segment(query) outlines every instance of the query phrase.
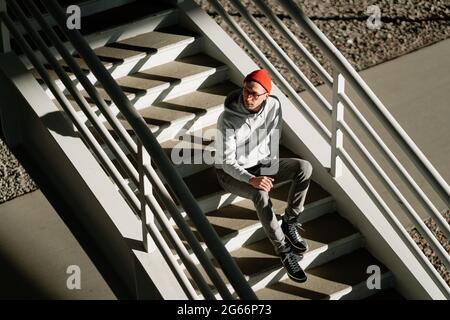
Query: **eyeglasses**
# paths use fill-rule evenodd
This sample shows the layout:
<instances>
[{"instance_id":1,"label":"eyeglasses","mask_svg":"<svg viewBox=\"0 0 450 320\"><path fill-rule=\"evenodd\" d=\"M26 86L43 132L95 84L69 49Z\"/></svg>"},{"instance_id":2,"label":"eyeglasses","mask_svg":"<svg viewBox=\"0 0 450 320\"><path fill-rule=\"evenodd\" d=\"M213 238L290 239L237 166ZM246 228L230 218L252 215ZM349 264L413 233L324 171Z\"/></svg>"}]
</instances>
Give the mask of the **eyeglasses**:
<instances>
[{"instance_id":1,"label":"eyeglasses","mask_svg":"<svg viewBox=\"0 0 450 320\"><path fill-rule=\"evenodd\" d=\"M268 92L261 93L263 94L259 94L255 92L251 92L246 88L244 88L243 91L244 95L245 95L254 99L258 99L261 96L267 93Z\"/></svg>"}]
</instances>

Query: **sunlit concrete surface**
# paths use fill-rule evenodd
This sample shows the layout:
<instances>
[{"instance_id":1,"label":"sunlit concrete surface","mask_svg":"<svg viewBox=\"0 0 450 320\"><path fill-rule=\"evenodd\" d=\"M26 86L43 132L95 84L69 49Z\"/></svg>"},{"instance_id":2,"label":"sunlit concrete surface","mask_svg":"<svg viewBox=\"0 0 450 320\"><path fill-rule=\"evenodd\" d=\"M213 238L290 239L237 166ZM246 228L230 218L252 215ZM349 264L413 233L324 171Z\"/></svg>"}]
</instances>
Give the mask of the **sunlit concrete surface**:
<instances>
[{"instance_id":1,"label":"sunlit concrete surface","mask_svg":"<svg viewBox=\"0 0 450 320\"><path fill-rule=\"evenodd\" d=\"M450 128L449 124L450 114L450 39L448 39L361 72L359 73L418 147L425 155L448 184L450 180L450 163L449 159L450 149ZM430 200L437 200L439 211L445 210L445 205L439 199L411 161L411 157L401 153L401 149L394 138L390 136L373 114L357 96L350 85L346 82L346 91L370 123L405 167L412 172L418 184L429 196ZM411 197L408 188L402 183L395 170L391 169L389 162L381 158L380 153L367 137L367 130L357 126L355 120L346 109L344 118L360 139L364 142L391 179L398 184L400 190L405 193L412 206L423 217L427 216L419 202ZM375 174L368 171L369 167L366 163L361 161L358 152L350 145L348 137L344 137L344 146L357 161L358 165L365 171L385 201L393 206L395 214L406 224L411 225L401 212L399 202L391 197L393 192L383 187L381 183L374 180ZM317 105L307 93L303 93L306 102L318 113L325 124L331 129L331 119ZM331 101L331 89L321 86L320 91Z\"/></svg>"}]
</instances>

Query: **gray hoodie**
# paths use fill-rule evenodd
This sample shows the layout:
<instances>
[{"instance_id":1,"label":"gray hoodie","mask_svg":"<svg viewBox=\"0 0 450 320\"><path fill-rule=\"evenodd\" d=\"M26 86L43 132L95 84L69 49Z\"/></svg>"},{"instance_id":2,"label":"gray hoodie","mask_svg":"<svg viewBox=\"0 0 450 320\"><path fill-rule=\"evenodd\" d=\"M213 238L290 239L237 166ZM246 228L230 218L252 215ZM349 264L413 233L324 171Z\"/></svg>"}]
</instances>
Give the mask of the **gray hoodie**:
<instances>
[{"instance_id":1,"label":"gray hoodie","mask_svg":"<svg viewBox=\"0 0 450 320\"><path fill-rule=\"evenodd\" d=\"M247 110L243 104L242 95L242 89L237 89L228 95L224 104L225 110L220 116L217 123L215 167L220 168L237 180L248 183L250 178L254 176L245 169L261 163L270 163L274 160L278 159L278 154L279 140L281 136L282 120L281 104L275 96L269 96L264 103L263 107L256 113L252 113Z\"/></svg>"}]
</instances>

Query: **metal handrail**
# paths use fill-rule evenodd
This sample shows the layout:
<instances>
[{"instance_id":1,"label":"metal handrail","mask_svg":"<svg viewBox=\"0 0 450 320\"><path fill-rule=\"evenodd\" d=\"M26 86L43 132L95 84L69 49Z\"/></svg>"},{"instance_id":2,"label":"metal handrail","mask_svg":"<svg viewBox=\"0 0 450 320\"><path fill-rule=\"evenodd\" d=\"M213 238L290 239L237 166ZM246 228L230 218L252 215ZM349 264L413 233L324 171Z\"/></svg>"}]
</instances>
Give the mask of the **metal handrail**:
<instances>
[{"instance_id":1,"label":"metal handrail","mask_svg":"<svg viewBox=\"0 0 450 320\"><path fill-rule=\"evenodd\" d=\"M381 207L381 212L387 214L387 219L392 221L392 225L396 232L403 240L406 246L413 252L416 257L419 257L419 262L424 268L437 282L437 284L441 291L446 293L447 300L450 296L450 288L442 277L433 266L430 261L420 249L395 215L383 199L378 193L375 188L361 171L347 151L342 148L338 148L338 156L342 158L343 160L361 183L362 186L378 207Z\"/></svg>"},{"instance_id":2,"label":"metal handrail","mask_svg":"<svg viewBox=\"0 0 450 320\"><path fill-rule=\"evenodd\" d=\"M411 156L433 188L445 203L449 204L449 187L439 174L384 106L342 54L292 0L278 1L283 8L289 12L291 16L309 37L325 54L333 63L338 73L343 75L345 80L349 81L358 94L373 110L407 153ZM382 179L402 202L406 208L406 212L422 235L439 256L446 267L450 270L450 263L449 256L439 241L424 224L415 211L400 192L376 163L369 153L354 134L345 122L337 121L337 127L333 127L333 141L336 141L336 136L342 134L338 131L343 130L353 141L375 169ZM388 158L393 162L395 167L402 173L402 179L405 179L418 195L420 201L429 208L432 216L444 234L448 237L449 231L448 225L440 214L402 166L398 166L398 160L388 154ZM334 112L343 112L338 103L354 106L342 90L338 89L338 83L332 82L335 87L333 104ZM337 165L335 160L336 154L332 157L332 164ZM349 108L355 112L357 108ZM357 120L363 120L358 115ZM339 149L341 146L333 146ZM333 166L332 171L337 170ZM442 280L440 275L438 280ZM383 147L382 143L378 145Z\"/></svg>"},{"instance_id":3,"label":"metal handrail","mask_svg":"<svg viewBox=\"0 0 450 320\"><path fill-rule=\"evenodd\" d=\"M336 77L333 83L334 88L333 109L334 116L333 121L333 143L332 148L337 148L338 154L332 155L332 173L340 168L336 168L338 155L344 153L338 151L342 149L342 129L353 141L382 179L402 202L406 208L406 212L422 235L429 243L441 259L445 266L450 270L450 258L442 245L426 226L401 193L378 165L346 123L340 120L343 116L343 108L338 104L343 103L346 107L354 106L350 99L346 96L343 87L345 80L349 81L358 94L373 110L401 146L412 158L430 184L446 205L450 199L449 187L440 175L384 106L342 54L292 0L279 1L280 5L284 8L309 37L325 54L333 63L338 75L343 75L342 84L336 83ZM406 180L419 197L419 201L430 209L431 215L444 234L448 237L449 231L448 225L426 196L420 189L405 169L399 164L398 160L387 151L383 143L377 145L383 148L389 159L402 174L402 179ZM359 118L356 107L349 110L357 113L357 118L364 125L368 123ZM340 143L334 146L338 138ZM439 274L439 281L443 280ZM446 285L446 292L450 289Z\"/></svg>"},{"instance_id":4,"label":"metal handrail","mask_svg":"<svg viewBox=\"0 0 450 320\"><path fill-rule=\"evenodd\" d=\"M211 226L184 182L174 168L154 136L148 128L145 122L122 91L116 82L103 66L98 58L78 31L79 30L68 30L65 25L65 15L55 0L49 0L42 3L52 15L65 35L70 41L80 55L86 62L92 72L100 82L117 107L128 121L130 125L157 166L175 195L185 210L188 214L210 250L239 296L244 299L257 299L253 291L249 286L235 262L223 245L215 230Z\"/></svg>"},{"instance_id":5,"label":"metal handrail","mask_svg":"<svg viewBox=\"0 0 450 320\"><path fill-rule=\"evenodd\" d=\"M300 42L262 0L253 0L257 6L291 44L305 59L316 73L325 79L325 83L333 88L332 117L333 126L330 139L332 146L331 173L336 177L341 173L341 162L338 157L343 154L343 130L357 146L382 179L406 207L406 212L421 233L440 257L449 270L450 264L449 256L439 241L425 225L416 212L370 154L350 128L343 120L344 107L352 111L361 124L368 130L370 138L380 147L393 166L399 170L401 178L415 194L423 206L429 210L431 216L445 236L450 239L450 229L447 223L431 201L414 180L365 119L345 93L345 81L348 80L362 98L375 112L406 153L409 154L438 195L447 205L449 201L449 187L439 174L354 69L338 50L292 0L279 0L280 5L284 8L315 44L321 49L334 65L335 71L333 79L311 55L305 58L304 46L299 46ZM292 102L304 108L303 104L296 101L296 95L292 94L292 90L266 57L256 46L235 20L234 21L222 6L218 0L208 1L249 50L260 60L264 67L270 71L285 93L289 94ZM298 69L268 33L238 0L231 0L231 2L246 22L268 46L284 63L293 75L302 76ZM309 114L310 109L305 107L308 117L314 121L313 125L316 127L321 125L317 118ZM432 274L442 280L437 272ZM426 264L427 268L433 266ZM419 250L417 244L415 250ZM367 189L375 191L374 188Z\"/></svg>"},{"instance_id":6,"label":"metal handrail","mask_svg":"<svg viewBox=\"0 0 450 320\"><path fill-rule=\"evenodd\" d=\"M401 163L384 143L381 138L345 93L339 93L339 100L346 106L346 110L350 110L368 132L371 139L383 152L393 165L397 167L402 174L399 175L410 188L414 192L419 195L419 199L424 207L428 207L439 228L448 239L450 239L450 227L428 197L426 195L420 188Z\"/></svg>"},{"instance_id":7,"label":"metal handrail","mask_svg":"<svg viewBox=\"0 0 450 320\"><path fill-rule=\"evenodd\" d=\"M78 31L67 31L64 16L56 0L47 0L44 5L58 22L59 26L86 62L138 136L139 140L159 168L173 192L192 220L238 294L241 298L252 299L256 297L199 207L183 180L174 169L154 136L110 74L106 70ZM448 185L341 53L325 36L292 0L281 0L280 3L316 44L334 64L338 74L344 76L376 114L418 166L423 174L447 205L450 195ZM450 270L450 256L426 226L416 212L367 150L347 123L338 118L331 134L320 120L240 27L226 12L217 0L208 0L252 52L272 74L276 80L301 110L305 110L320 134L328 141L336 139L337 131L343 131L356 145L384 182L404 204L415 225ZM201 246L184 220L165 186L150 164L140 163L140 170L136 171L103 124L99 121L84 98L74 87L69 78L49 51L42 48L42 39L27 23L27 19L13 0L8 0L19 14L21 20L25 20L24 26L43 53L73 97L134 183L138 186L142 173L155 187L156 193L187 237L195 254L203 251ZM292 44L299 50L317 74L321 76L327 85L332 85L335 94L332 105L333 113L339 102L353 113L394 166L402 173L401 177L416 194L424 207L428 208L444 234L449 240L450 228L432 203L362 115L343 90L339 90L337 80L333 79L261 0L255 0L258 6ZM126 197L135 213L140 213L138 200L88 129L78 118L69 101L54 84L47 72L25 41L6 14L0 12L0 16L21 45L25 42L25 51L29 59L37 63L36 68L51 91L75 124L77 128ZM397 231L425 265L439 281L440 286L450 293L449 288L411 238L387 205L341 145L336 145L334 157L341 157L364 183L363 186L388 215ZM63 44L58 41L54 41L59 51L81 83L132 154L136 154L140 150L100 96L95 88L81 70ZM320 105L329 110L330 105L293 62L239 1L231 0L241 14L278 55L292 73L300 77L302 83ZM212 298L211 292L196 268L153 194L144 196L145 203L156 216L158 221L171 240L187 269L193 268L193 277L206 298ZM156 225L145 223L146 230L152 235L179 281L183 283L189 296L196 299L195 293L184 274L178 266ZM206 270L224 299L232 296L207 258ZM38 11L32 0L25 0L39 21ZM57 36L45 22L41 27L52 36ZM200 254L199 261L205 261L205 255Z\"/></svg>"},{"instance_id":8,"label":"metal handrail","mask_svg":"<svg viewBox=\"0 0 450 320\"><path fill-rule=\"evenodd\" d=\"M301 54L311 68L320 76L327 86L331 88L333 84L333 79L332 77L317 60L305 47L296 37L291 30L286 27L278 17L274 13L263 0L254 0L255 3L264 14L274 25L284 37L288 40L291 45L297 52Z\"/></svg>"},{"instance_id":9,"label":"metal handrail","mask_svg":"<svg viewBox=\"0 0 450 320\"><path fill-rule=\"evenodd\" d=\"M309 37L323 52L333 63L351 84L358 94L372 109L401 145L403 149L407 151L433 188L445 203L449 205L450 199L450 187L422 152L416 145L365 82L348 61L342 54L329 40L315 24L307 17L299 6L293 0L278 0L279 3Z\"/></svg>"},{"instance_id":10,"label":"metal handrail","mask_svg":"<svg viewBox=\"0 0 450 320\"><path fill-rule=\"evenodd\" d=\"M411 205L402 194L367 149L346 122L339 122L339 126L350 138L368 161L370 165L381 178L381 179L395 195L406 208L408 211L412 221L418 230L428 242L431 247L441 259L445 266L450 270L450 256L432 233L426 226L420 217Z\"/></svg>"},{"instance_id":11,"label":"metal handrail","mask_svg":"<svg viewBox=\"0 0 450 320\"><path fill-rule=\"evenodd\" d=\"M330 131L328 129L293 88L284 78L267 58L237 23L233 20L222 6L218 0L209 0L208 1L233 30L241 39L249 50L258 58L261 63L270 73L281 87L291 98L301 112L306 112L307 117L312 120L312 125L317 129L319 133L325 141L330 141L332 136Z\"/></svg>"},{"instance_id":12,"label":"metal handrail","mask_svg":"<svg viewBox=\"0 0 450 320\"><path fill-rule=\"evenodd\" d=\"M207 284L191 260L187 251L179 238L173 229L173 226L169 224L167 219L164 213L157 203L156 199L151 195L145 195L145 200L154 213L156 209L158 221L164 226L166 234L170 235L170 239L186 267L195 280L204 296L209 299L214 298ZM217 272L209 261L206 253L202 250L197 250L198 256L202 255L199 259L204 265L207 272L223 297L230 298L231 296L222 289L226 288ZM70 55L60 43L59 48L68 61L72 62L71 67L78 71L77 75L80 80L84 79L83 84L90 92L94 91L98 95L94 87L85 77ZM137 178L138 174L126 157L119 149L119 157L116 157L134 183L137 183ZM104 126L96 122L99 120L94 117L94 127L98 129L99 125L103 129L98 131L104 141L105 139ZM49 35L58 44L58 39L52 30L47 30ZM190 284L184 275L180 275L188 289ZM193 234L188 239L188 243L192 243L192 239L198 242ZM92 112L89 107L86 112L86 107L80 106L85 113ZM70 80L68 85L66 80L65 82L66 86L70 86ZM144 229L150 226L145 224ZM57 64L56 69L61 68ZM104 103L103 98L99 100ZM62 78L61 73L59 73L61 80ZM41 47L41 51L46 49ZM99 106L100 111L102 106ZM30 7L32 9L32 2ZM92 123L92 116L90 120ZM196 247L195 244L191 246ZM46 56L48 57L48 52ZM193 232L189 229L191 233Z\"/></svg>"},{"instance_id":13,"label":"metal handrail","mask_svg":"<svg viewBox=\"0 0 450 320\"><path fill-rule=\"evenodd\" d=\"M235 7L241 15L265 42L276 54L279 58L294 76L298 77L298 79L319 105L322 106L327 114L331 114L332 109L331 105L317 89L299 68L283 50L275 41L271 36L259 23L246 9L242 3L238 0L229 0Z\"/></svg>"},{"instance_id":14,"label":"metal handrail","mask_svg":"<svg viewBox=\"0 0 450 320\"><path fill-rule=\"evenodd\" d=\"M123 142L124 141L130 152L133 152L133 147L134 143L129 135L118 121L116 117L114 117L104 101L65 47L59 40L55 33L50 27L41 17L37 8L31 0L24 0L28 2L28 6L40 25L57 48L58 51L65 60L83 86L107 119L113 121L116 126L122 129L115 131ZM204 296L208 298L212 298L210 291L208 286L191 260L187 251L171 225L154 197L151 195L146 195L145 200L150 207L152 211L157 213L158 222L163 226L164 230L173 244L182 261L198 285ZM126 156L116 143L105 129L91 109L91 108L81 104L80 107L97 130L104 141L109 141L109 145L113 144L113 148L117 148L114 154L133 183L137 184L138 174ZM66 79L64 83L68 89L72 84L56 61L50 55L51 63L58 72L60 79ZM189 245L190 243L193 248L196 240L194 234L187 235ZM199 255L203 255L200 261L209 260L203 250L193 251ZM207 270L208 274L216 280L212 283L218 282L218 274L211 275L212 265ZM183 234L192 232L183 219L179 224L186 224L185 228L179 228L182 230L189 230ZM77 89L71 88L71 92ZM35 34L36 37L40 36Z\"/></svg>"},{"instance_id":15,"label":"metal handrail","mask_svg":"<svg viewBox=\"0 0 450 320\"><path fill-rule=\"evenodd\" d=\"M126 182L88 128L78 117L78 115L64 94L59 89L51 79L47 71L33 52L33 50L22 36L16 29L14 24L6 14L0 12L0 17L32 63L38 71L47 86L51 91L84 139L87 144L93 152L107 172L112 178L130 204L133 211L137 213L139 209L138 200L135 194L131 191ZM162 248L163 254L167 259L169 266L181 281L183 287L188 293L193 291L188 287L191 286L187 279L183 279L185 275L182 269L171 253L165 241L161 242L162 237L159 233L151 229L152 234L157 238L155 242Z\"/></svg>"},{"instance_id":16,"label":"metal handrail","mask_svg":"<svg viewBox=\"0 0 450 320\"><path fill-rule=\"evenodd\" d=\"M123 128L119 121L114 117L101 96L89 81L86 76L65 47L59 40L55 33L50 27L41 17L37 8L32 1L27 0L29 8L34 14L40 25L58 49L59 53L63 57L78 79L107 119L111 120L115 126L123 129L116 131L122 141L124 141L130 152L133 152L133 145L134 143L128 133ZM181 241L169 223L164 213L159 205L152 195L147 195L145 200L153 212L157 211L157 217L158 221L163 227L165 232L170 235L170 239L174 245L183 262L197 283L204 296L210 298L208 286L203 280L197 269L188 257L189 255ZM138 173L133 169L131 164L128 159L119 147L117 156L115 152L116 158L131 179L133 183L137 184L137 177ZM85 114L92 114L89 119L105 141L105 137L110 139L109 132L104 131L104 127L93 114L90 107L87 109L80 106ZM180 228L186 236L190 245L195 248L195 237L186 222L183 220L178 223L179 227L184 222L185 226ZM207 256L203 251L198 249L193 251L199 255L204 255L199 259L206 265ZM207 273L211 276L211 269L214 267L207 268ZM217 279L213 283L218 281L218 275L216 274L211 277ZM113 139L111 143L116 144ZM103 130L98 130L99 126ZM56 68L60 67L57 64Z\"/></svg>"},{"instance_id":17,"label":"metal handrail","mask_svg":"<svg viewBox=\"0 0 450 320\"><path fill-rule=\"evenodd\" d=\"M55 70L58 75L75 99L84 113L88 114L88 118L97 130L104 141L109 139L109 148L116 148L115 157L135 183L138 174L121 150L116 147L114 139L111 141L109 134L95 116L83 97L74 88L70 80L37 33L30 26L27 20L15 3L11 2L28 31L32 36L33 40L38 42L38 46ZM153 212L157 212L156 217L176 249L177 253L199 287L204 297L208 299L214 299L215 297L192 261L190 256L154 197L150 194L145 196L145 200ZM91 96L97 97L97 104L101 110L102 105L106 105L103 99L99 97L96 90L61 43L54 32L40 17L39 12L32 1L26 0L31 10L47 34L51 38L67 61L69 65L78 77L80 81ZM155 233L155 224L146 224L143 219L143 228L155 237L157 237L156 241L168 263L190 298L198 298L184 272L180 269L167 244L161 243L162 237L159 232ZM222 280L185 221L181 220L187 227L182 229L188 229L192 237L187 237L188 243L192 243L193 238L203 256L201 256L194 250L202 264L223 297L228 299L232 298ZM110 161L105 166L109 174L113 168L116 175L112 176L134 211L139 217L139 212L136 197L129 189ZM62 94L59 90L57 92L46 71L42 68L37 68L47 85L58 99L64 110L71 108L70 104ZM34 63L39 62L34 52L30 49L24 50ZM89 133L86 140L92 140L92 134L83 126L84 130L78 130L86 138L85 130ZM128 134L120 139L127 141L132 141ZM98 144L89 144L92 150L99 148ZM146 165L145 173L147 176L149 171ZM20 44L26 43L22 38ZM16 35L20 33L14 28ZM210 274L212 269L215 274ZM192 248L196 247L194 242ZM225 287L226 292L222 291Z\"/></svg>"},{"instance_id":18,"label":"metal handrail","mask_svg":"<svg viewBox=\"0 0 450 320\"><path fill-rule=\"evenodd\" d=\"M14 11L22 22L27 32L31 35L33 40L57 74L82 110L94 127L100 134L102 138L107 144L121 164L129 176L131 176L134 182L137 178L137 171L133 169L131 162L127 158L104 126L98 119L86 101L75 88L74 85L47 47L41 37L31 25L21 9L15 2L11 1L10 4ZM35 16L40 24L47 26L47 35L61 51L65 55L71 57L60 42L53 30L51 30L46 22L41 19L37 8L32 1L27 1L29 6L28 7ZM182 278L182 282L189 292L196 294L185 275L182 273L177 276ZM78 79L82 80L84 75L79 67L74 63L73 58L68 61L72 62L72 66L77 73L83 76ZM189 269L194 278L198 278L199 274L198 270ZM98 94L92 84L88 82L83 84ZM153 228L153 225L149 225L145 224L145 228ZM201 288L206 288L207 284L205 282Z\"/></svg>"}]
</instances>

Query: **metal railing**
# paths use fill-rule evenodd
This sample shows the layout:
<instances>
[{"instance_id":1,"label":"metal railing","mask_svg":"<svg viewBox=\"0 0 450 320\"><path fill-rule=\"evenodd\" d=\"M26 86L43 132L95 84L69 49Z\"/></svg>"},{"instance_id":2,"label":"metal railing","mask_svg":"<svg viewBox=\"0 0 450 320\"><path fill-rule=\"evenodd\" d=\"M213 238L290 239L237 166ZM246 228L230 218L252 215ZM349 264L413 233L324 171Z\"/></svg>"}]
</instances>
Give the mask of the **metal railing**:
<instances>
[{"instance_id":1,"label":"metal railing","mask_svg":"<svg viewBox=\"0 0 450 320\"><path fill-rule=\"evenodd\" d=\"M55 0L47 0L41 2L57 23L58 27L84 60L136 134L137 144L113 113L92 83L87 77L56 33L43 18L35 0L7 0L8 10L12 11L20 22L38 51L34 51L30 43L21 33L5 11L0 10L0 18L38 73L55 98L74 124L82 137L108 174L116 184L135 214L141 219L145 250L153 250L152 239L165 258L186 294L191 299L201 299L174 255L162 232L170 242L204 298L215 299L215 294L198 268L189 252L177 234L167 215L169 213L214 285L218 293L224 299L233 299L233 295L230 291L184 218L176 204L176 199L191 220L238 296L243 299L256 299L256 296L197 203L183 180L176 171L165 153L143 119L137 112L116 82L105 68L78 30L67 30L65 14ZM30 22L31 19L38 24L48 39L56 49L103 115L131 156L131 161L111 133L94 112L84 96L80 94L75 85L40 35ZM39 57L38 52L46 59L45 64L52 68L103 141L114 156L120 168L113 163L86 124L82 121L69 100L59 88ZM150 158L156 166L175 197L171 196L165 184L150 163ZM27 18L20 5L25 4L32 17ZM127 178L138 188L137 195L131 188ZM137 166L132 164L133 159ZM165 212L160 203L165 207Z\"/></svg>"},{"instance_id":2,"label":"metal railing","mask_svg":"<svg viewBox=\"0 0 450 320\"><path fill-rule=\"evenodd\" d=\"M363 101L388 129L391 135L417 167L446 206L450 204L450 187L424 155L342 54L292 0L278 0L278 10L284 9L283 14L290 17L301 29L304 34L319 48L332 65L333 75L329 74L325 69L263 0L251 0L245 8L239 0L229 0L242 18L240 24L229 14L218 0L208 0L211 5L263 67L269 71L280 88L308 119L331 146L331 175L337 179L342 173L342 166L344 161L350 169L402 238L443 291L450 295L449 287L411 237L382 197L344 148L344 136L348 138L376 173L385 187L392 192L403 205L409 219L439 257L446 267L450 270L450 256L397 186L393 182L350 127L344 119L344 110L348 110L367 131L372 142L382 151L383 155L400 175L402 180L412 192L448 240L450 240L450 230L449 225L422 189L377 133L345 92L345 83L349 83ZM284 39L277 42L287 41L295 52L300 54L306 63L332 91L332 100L330 104L305 76L296 63L293 62L272 37L249 11L248 7L258 8L277 30ZM253 39L242 28L243 23L258 35L294 78L298 80L312 97L331 117L331 132L280 73L274 65L258 47Z\"/></svg>"}]
</instances>

